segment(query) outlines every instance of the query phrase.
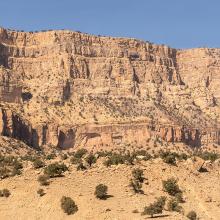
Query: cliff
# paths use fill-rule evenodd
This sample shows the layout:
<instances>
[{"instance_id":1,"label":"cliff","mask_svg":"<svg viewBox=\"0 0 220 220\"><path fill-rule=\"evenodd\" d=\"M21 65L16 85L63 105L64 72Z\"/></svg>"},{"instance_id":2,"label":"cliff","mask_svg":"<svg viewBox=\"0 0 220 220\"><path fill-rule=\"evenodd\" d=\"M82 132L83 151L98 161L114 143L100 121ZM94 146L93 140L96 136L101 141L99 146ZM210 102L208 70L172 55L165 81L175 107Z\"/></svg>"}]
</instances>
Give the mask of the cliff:
<instances>
[{"instance_id":1,"label":"cliff","mask_svg":"<svg viewBox=\"0 0 220 220\"><path fill-rule=\"evenodd\" d=\"M134 39L96 36L68 31L51 31L38 33L13 31L0 28L0 97L2 109L2 135L12 136L23 141L32 146L37 147L48 145L64 148L81 146L106 147L113 145L117 146L125 143L141 145L147 145L149 139L158 137L169 142L183 142L192 146L198 146L213 142L219 144L220 88L220 68L219 64L220 54L220 49L201 48L188 50L179 50Z\"/></svg>"}]
</instances>

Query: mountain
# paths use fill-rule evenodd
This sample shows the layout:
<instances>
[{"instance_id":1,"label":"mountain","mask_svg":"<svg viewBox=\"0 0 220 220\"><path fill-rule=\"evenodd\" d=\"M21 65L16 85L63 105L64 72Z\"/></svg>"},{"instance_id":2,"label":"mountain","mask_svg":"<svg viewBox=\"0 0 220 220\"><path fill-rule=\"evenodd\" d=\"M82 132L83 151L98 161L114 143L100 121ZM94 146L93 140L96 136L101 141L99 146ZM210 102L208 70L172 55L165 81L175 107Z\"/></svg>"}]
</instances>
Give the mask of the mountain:
<instances>
[{"instance_id":1,"label":"mountain","mask_svg":"<svg viewBox=\"0 0 220 220\"><path fill-rule=\"evenodd\" d=\"M134 39L97 36L64 30L57 31L31 32L16 31L0 28L0 90L1 110L0 131L1 135L16 138L35 148L54 147L63 149L85 147L92 149L105 149L127 145L146 146L150 140L159 140L174 143L183 143L193 147L198 147L211 143L220 144L220 138L220 49L201 48L184 50L174 49L164 45L159 45Z\"/></svg>"}]
</instances>

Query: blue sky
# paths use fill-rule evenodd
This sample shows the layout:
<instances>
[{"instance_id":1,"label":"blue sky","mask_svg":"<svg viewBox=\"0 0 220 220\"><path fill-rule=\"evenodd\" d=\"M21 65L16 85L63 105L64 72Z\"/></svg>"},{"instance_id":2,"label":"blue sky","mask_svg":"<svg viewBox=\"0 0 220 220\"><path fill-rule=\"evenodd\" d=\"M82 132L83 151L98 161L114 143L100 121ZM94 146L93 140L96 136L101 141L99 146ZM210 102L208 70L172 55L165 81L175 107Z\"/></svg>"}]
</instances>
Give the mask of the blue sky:
<instances>
[{"instance_id":1,"label":"blue sky","mask_svg":"<svg viewBox=\"0 0 220 220\"><path fill-rule=\"evenodd\" d=\"M77 30L88 33L112 36L132 37L161 44L166 44L178 48L207 47L220 47L220 30L219 26L220 18L220 0L77 0L1 0L0 26L27 31L49 29L64 29Z\"/></svg>"}]
</instances>

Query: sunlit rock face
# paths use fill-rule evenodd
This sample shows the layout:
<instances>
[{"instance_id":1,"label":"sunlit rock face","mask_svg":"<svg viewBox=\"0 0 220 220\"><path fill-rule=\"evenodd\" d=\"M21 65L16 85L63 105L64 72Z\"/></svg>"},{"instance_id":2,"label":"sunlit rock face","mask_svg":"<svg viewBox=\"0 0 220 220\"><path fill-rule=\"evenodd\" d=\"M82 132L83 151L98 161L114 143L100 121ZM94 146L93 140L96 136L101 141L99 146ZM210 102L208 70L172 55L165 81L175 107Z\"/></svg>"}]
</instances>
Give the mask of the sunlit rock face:
<instances>
[{"instance_id":1,"label":"sunlit rock face","mask_svg":"<svg viewBox=\"0 0 220 220\"><path fill-rule=\"evenodd\" d=\"M191 146L198 146L209 143L219 143L220 89L220 50L203 48L186 50L179 50L134 39L105 37L96 36L68 31L52 31L36 33L13 31L0 28L0 83L1 119L2 135L11 136L21 140L36 148L46 145L63 149L82 146L98 149L127 144L147 145L150 138L160 138L168 142L183 142Z\"/></svg>"}]
</instances>

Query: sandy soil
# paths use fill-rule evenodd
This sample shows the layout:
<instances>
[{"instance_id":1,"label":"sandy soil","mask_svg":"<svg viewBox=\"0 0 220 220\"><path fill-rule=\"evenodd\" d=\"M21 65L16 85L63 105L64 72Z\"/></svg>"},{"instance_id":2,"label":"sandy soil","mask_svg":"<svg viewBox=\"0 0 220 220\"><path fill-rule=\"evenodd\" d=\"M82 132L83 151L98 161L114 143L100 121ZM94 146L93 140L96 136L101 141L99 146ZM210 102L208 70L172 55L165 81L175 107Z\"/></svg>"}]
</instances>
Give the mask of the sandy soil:
<instances>
[{"instance_id":1,"label":"sandy soil","mask_svg":"<svg viewBox=\"0 0 220 220\"><path fill-rule=\"evenodd\" d=\"M38 175L44 170L34 170L29 162L24 170L22 175L1 180L0 183L0 189L8 188L12 195L8 198L0 198L0 213L1 219L42 219L46 220L52 219L56 220L65 219L84 219L89 220L98 219L117 219L124 220L145 219L149 216L142 216L140 212L142 212L144 207L155 200L155 198L163 195L169 197L162 189L162 181L170 177L178 178L178 182L183 192L186 202L182 204L185 214L194 209L198 214L201 220L216 220L220 219L220 174L220 165L218 161L209 166L209 172L204 173L200 173L195 170L195 164L190 160L179 163L178 166L171 166L161 161L161 159L155 159L151 161L144 161L134 166L123 165L113 166L109 168L105 167L100 161L90 169L85 171L77 171L74 165L69 168L64 177L52 178L49 186L40 186L37 180ZM131 178L131 172L134 167L138 167L143 168L146 179L143 185L144 194L134 194L129 187L129 181ZM76 214L68 216L62 210L60 206L60 200L62 196L71 196L78 206L79 210ZM99 182L108 185L108 194L112 196L105 200L98 200L94 195L94 189ZM158 219L176 220L187 219L183 214L165 211ZM37 193L38 188L43 188L47 194L41 198ZM132 210L138 210L140 213L133 213Z\"/></svg>"}]
</instances>

